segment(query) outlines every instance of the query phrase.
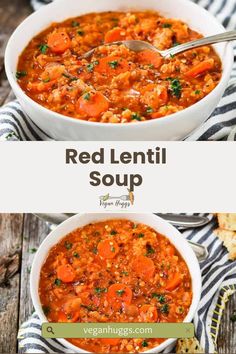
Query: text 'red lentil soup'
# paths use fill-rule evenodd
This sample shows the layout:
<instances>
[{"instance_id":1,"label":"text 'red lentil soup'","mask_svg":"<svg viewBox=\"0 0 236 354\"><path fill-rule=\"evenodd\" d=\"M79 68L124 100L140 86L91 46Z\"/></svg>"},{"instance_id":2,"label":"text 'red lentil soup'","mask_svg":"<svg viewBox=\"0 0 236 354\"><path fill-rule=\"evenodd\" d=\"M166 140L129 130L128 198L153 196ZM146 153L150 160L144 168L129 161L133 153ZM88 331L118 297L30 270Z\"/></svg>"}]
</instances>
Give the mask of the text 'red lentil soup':
<instances>
[{"instance_id":1,"label":"text 'red lentil soup'","mask_svg":"<svg viewBox=\"0 0 236 354\"><path fill-rule=\"evenodd\" d=\"M132 39L148 41L161 50L202 37L199 33L190 29L188 25L178 20L165 18L154 12L107 12L89 14L54 24L32 39L20 57L16 75L20 86L32 99L47 108L61 114L79 119L97 122L122 123L144 121L162 117L182 110L192 105L210 93L218 83L221 77L221 62L217 54L211 46L206 46L186 52L168 59L162 59L159 55L149 50L136 53L127 49L124 45L107 47L103 44L128 39ZM80 59L81 55L96 46L100 46L88 60Z\"/></svg>"},{"instance_id":2,"label":"text 'red lentil soup'","mask_svg":"<svg viewBox=\"0 0 236 354\"><path fill-rule=\"evenodd\" d=\"M87 225L70 233L51 249L40 273L39 294L44 312L49 322L182 322L186 316L192 301L192 287L190 274L186 263L168 239L144 224L136 224L128 220L110 220ZM93 339L68 339L71 343L85 350L97 353L120 352L141 352L154 347L161 343L165 339Z\"/></svg>"}]
</instances>

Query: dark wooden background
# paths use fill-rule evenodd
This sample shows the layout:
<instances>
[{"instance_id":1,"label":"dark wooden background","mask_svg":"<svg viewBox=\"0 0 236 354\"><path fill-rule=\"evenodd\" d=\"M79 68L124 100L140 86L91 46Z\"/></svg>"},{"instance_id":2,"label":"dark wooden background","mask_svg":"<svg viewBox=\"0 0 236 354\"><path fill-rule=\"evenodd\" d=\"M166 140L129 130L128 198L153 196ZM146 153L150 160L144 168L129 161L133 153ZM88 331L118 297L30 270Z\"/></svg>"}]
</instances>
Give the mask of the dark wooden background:
<instances>
[{"instance_id":1,"label":"dark wooden background","mask_svg":"<svg viewBox=\"0 0 236 354\"><path fill-rule=\"evenodd\" d=\"M0 288L0 353L15 353L18 351L17 336L19 325L27 319L33 311L29 289L29 279L30 269L35 250L49 231L46 224L31 214L0 214L0 281L4 283ZM4 52L7 41L9 37L17 25L32 11L28 0L0 0L0 106L13 98L12 93L4 72ZM223 316L218 343L220 354L229 354L236 353L236 325L229 319L236 307L236 296L233 296L228 304Z\"/></svg>"}]
</instances>

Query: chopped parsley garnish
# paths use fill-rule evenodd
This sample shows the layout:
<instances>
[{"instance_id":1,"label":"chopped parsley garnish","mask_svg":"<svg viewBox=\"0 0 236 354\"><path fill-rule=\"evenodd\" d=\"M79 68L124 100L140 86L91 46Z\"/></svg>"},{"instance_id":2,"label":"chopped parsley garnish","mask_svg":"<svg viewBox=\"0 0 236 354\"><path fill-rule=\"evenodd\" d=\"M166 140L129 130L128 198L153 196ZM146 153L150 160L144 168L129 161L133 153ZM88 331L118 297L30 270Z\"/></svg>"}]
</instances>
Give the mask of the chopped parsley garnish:
<instances>
[{"instance_id":1,"label":"chopped parsley garnish","mask_svg":"<svg viewBox=\"0 0 236 354\"><path fill-rule=\"evenodd\" d=\"M113 60L115 61L108 62L109 66L113 69L116 69L117 68L119 64L117 60Z\"/></svg>"},{"instance_id":2,"label":"chopped parsley garnish","mask_svg":"<svg viewBox=\"0 0 236 354\"><path fill-rule=\"evenodd\" d=\"M30 249L29 250L29 251L31 254L36 253L37 249L36 248L32 248Z\"/></svg>"},{"instance_id":3,"label":"chopped parsley garnish","mask_svg":"<svg viewBox=\"0 0 236 354\"><path fill-rule=\"evenodd\" d=\"M46 78L48 79L44 79L43 82L46 83L50 81L50 78Z\"/></svg>"},{"instance_id":4,"label":"chopped parsley garnish","mask_svg":"<svg viewBox=\"0 0 236 354\"><path fill-rule=\"evenodd\" d=\"M137 234L138 239L139 238L143 238L145 235L142 233L138 233L140 234Z\"/></svg>"},{"instance_id":5,"label":"chopped parsley garnish","mask_svg":"<svg viewBox=\"0 0 236 354\"><path fill-rule=\"evenodd\" d=\"M65 73L62 73L63 76L69 79L70 77L70 75Z\"/></svg>"},{"instance_id":6,"label":"chopped parsley garnish","mask_svg":"<svg viewBox=\"0 0 236 354\"><path fill-rule=\"evenodd\" d=\"M49 306L42 306L43 311L46 316L50 313L50 309L51 310Z\"/></svg>"},{"instance_id":7,"label":"chopped parsley garnish","mask_svg":"<svg viewBox=\"0 0 236 354\"><path fill-rule=\"evenodd\" d=\"M27 72L25 71L17 71L16 74L16 78L19 79L26 76L27 74Z\"/></svg>"},{"instance_id":8,"label":"chopped parsley garnish","mask_svg":"<svg viewBox=\"0 0 236 354\"><path fill-rule=\"evenodd\" d=\"M230 317L230 319L232 322L236 322L236 309Z\"/></svg>"},{"instance_id":9,"label":"chopped parsley garnish","mask_svg":"<svg viewBox=\"0 0 236 354\"><path fill-rule=\"evenodd\" d=\"M106 292L107 292L107 288L104 288L96 287L94 290L96 294L100 294Z\"/></svg>"},{"instance_id":10,"label":"chopped parsley garnish","mask_svg":"<svg viewBox=\"0 0 236 354\"><path fill-rule=\"evenodd\" d=\"M178 42L174 42L172 46L173 47L180 45L180 43Z\"/></svg>"},{"instance_id":11,"label":"chopped parsley garnish","mask_svg":"<svg viewBox=\"0 0 236 354\"><path fill-rule=\"evenodd\" d=\"M172 59L176 57L175 56L174 54L170 54L170 58Z\"/></svg>"},{"instance_id":12,"label":"chopped parsley garnish","mask_svg":"<svg viewBox=\"0 0 236 354\"><path fill-rule=\"evenodd\" d=\"M120 273L126 276L130 275L129 274L127 271L123 271Z\"/></svg>"},{"instance_id":13,"label":"chopped parsley garnish","mask_svg":"<svg viewBox=\"0 0 236 354\"><path fill-rule=\"evenodd\" d=\"M84 31L82 30L78 30L77 33L78 35L83 36L84 35Z\"/></svg>"},{"instance_id":14,"label":"chopped parsley garnish","mask_svg":"<svg viewBox=\"0 0 236 354\"><path fill-rule=\"evenodd\" d=\"M56 278L54 282L56 284L54 285L60 286L61 284L61 280L57 278Z\"/></svg>"},{"instance_id":15,"label":"chopped parsley garnish","mask_svg":"<svg viewBox=\"0 0 236 354\"><path fill-rule=\"evenodd\" d=\"M117 233L117 231L115 230L111 230L110 235L116 235Z\"/></svg>"},{"instance_id":16,"label":"chopped parsley garnish","mask_svg":"<svg viewBox=\"0 0 236 354\"><path fill-rule=\"evenodd\" d=\"M97 309L92 307L94 306L90 305L87 305L89 306L81 304L80 306L88 310L89 311L93 311Z\"/></svg>"},{"instance_id":17,"label":"chopped parsley garnish","mask_svg":"<svg viewBox=\"0 0 236 354\"><path fill-rule=\"evenodd\" d=\"M99 61L97 60L93 62L92 62L87 65L87 70L88 72L92 72L93 71L95 66L99 64Z\"/></svg>"},{"instance_id":18,"label":"chopped parsley garnish","mask_svg":"<svg viewBox=\"0 0 236 354\"><path fill-rule=\"evenodd\" d=\"M164 304L163 307L162 305L160 309L161 313L166 314L170 313L169 312L169 305L168 304Z\"/></svg>"},{"instance_id":19,"label":"chopped parsley garnish","mask_svg":"<svg viewBox=\"0 0 236 354\"><path fill-rule=\"evenodd\" d=\"M178 98L180 98L181 97L182 87L180 82L178 78L167 78L168 81L170 81L170 89L172 96L174 96Z\"/></svg>"},{"instance_id":20,"label":"chopped parsley garnish","mask_svg":"<svg viewBox=\"0 0 236 354\"><path fill-rule=\"evenodd\" d=\"M162 294L152 293L152 298L156 298L161 304L164 304L166 302L165 295Z\"/></svg>"},{"instance_id":21,"label":"chopped parsley garnish","mask_svg":"<svg viewBox=\"0 0 236 354\"><path fill-rule=\"evenodd\" d=\"M83 99L89 101L91 97L91 95L88 91L88 93L84 94L83 98L85 98Z\"/></svg>"},{"instance_id":22,"label":"chopped parsley garnish","mask_svg":"<svg viewBox=\"0 0 236 354\"><path fill-rule=\"evenodd\" d=\"M153 108L149 106L148 108L147 106L146 113L149 114L153 113Z\"/></svg>"},{"instance_id":23,"label":"chopped parsley garnish","mask_svg":"<svg viewBox=\"0 0 236 354\"><path fill-rule=\"evenodd\" d=\"M154 69L154 65L152 64L148 64L148 65L150 69Z\"/></svg>"},{"instance_id":24,"label":"chopped parsley garnish","mask_svg":"<svg viewBox=\"0 0 236 354\"><path fill-rule=\"evenodd\" d=\"M201 92L201 90L195 90L194 94L195 93L197 95L199 95Z\"/></svg>"},{"instance_id":25,"label":"chopped parsley garnish","mask_svg":"<svg viewBox=\"0 0 236 354\"><path fill-rule=\"evenodd\" d=\"M117 290L116 292L118 296L120 296L124 295L125 291L126 290L120 289L122 290Z\"/></svg>"},{"instance_id":26,"label":"chopped parsley garnish","mask_svg":"<svg viewBox=\"0 0 236 354\"><path fill-rule=\"evenodd\" d=\"M143 340L141 344L143 348L144 347L148 347L148 342L145 340Z\"/></svg>"},{"instance_id":27,"label":"chopped parsley garnish","mask_svg":"<svg viewBox=\"0 0 236 354\"><path fill-rule=\"evenodd\" d=\"M71 24L72 27L76 27L80 25L81 24L77 21L73 20Z\"/></svg>"},{"instance_id":28,"label":"chopped parsley garnish","mask_svg":"<svg viewBox=\"0 0 236 354\"><path fill-rule=\"evenodd\" d=\"M65 244L64 244L67 250L70 250L72 247L72 243L67 241L65 241Z\"/></svg>"},{"instance_id":29,"label":"chopped parsley garnish","mask_svg":"<svg viewBox=\"0 0 236 354\"><path fill-rule=\"evenodd\" d=\"M96 247L95 246L92 250L92 251L93 254L97 254L98 252L98 251Z\"/></svg>"},{"instance_id":30,"label":"chopped parsley garnish","mask_svg":"<svg viewBox=\"0 0 236 354\"><path fill-rule=\"evenodd\" d=\"M155 250L151 247L152 246L147 244L146 247L147 252L146 255L147 256L155 253Z\"/></svg>"},{"instance_id":31,"label":"chopped parsley garnish","mask_svg":"<svg viewBox=\"0 0 236 354\"><path fill-rule=\"evenodd\" d=\"M76 252L74 252L73 255L73 257L78 258L80 258L80 255Z\"/></svg>"},{"instance_id":32,"label":"chopped parsley garnish","mask_svg":"<svg viewBox=\"0 0 236 354\"><path fill-rule=\"evenodd\" d=\"M139 114L138 113L134 113L131 115L131 119L141 121L141 118Z\"/></svg>"},{"instance_id":33,"label":"chopped parsley garnish","mask_svg":"<svg viewBox=\"0 0 236 354\"><path fill-rule=\"evenodd\" d=\"M110 252L115 252L115 247L113 246L111 246L110 250L112 251Z\"/></svg>"},{"instance_id":34,"label":"chopped parsley garnish","mask_svg":"<svg viewBox=\"0 0 236 354\"><path fill-rule=\"evenodd\" d=\"M172 26L173 25L169 23L165 23L161 26L164 28L171 28Z\"/></svg>"},{"instance_id":35,"label":"chopped parsley garnish","mask_svg":"<svg viewBox=\"0 0 236 354\"><path fill-rule=\"evenodd\" d=\"M42 54L46 54L47 50L49 47L47 44L40 44L39 49Z\"/></svg>"}]
</instances>

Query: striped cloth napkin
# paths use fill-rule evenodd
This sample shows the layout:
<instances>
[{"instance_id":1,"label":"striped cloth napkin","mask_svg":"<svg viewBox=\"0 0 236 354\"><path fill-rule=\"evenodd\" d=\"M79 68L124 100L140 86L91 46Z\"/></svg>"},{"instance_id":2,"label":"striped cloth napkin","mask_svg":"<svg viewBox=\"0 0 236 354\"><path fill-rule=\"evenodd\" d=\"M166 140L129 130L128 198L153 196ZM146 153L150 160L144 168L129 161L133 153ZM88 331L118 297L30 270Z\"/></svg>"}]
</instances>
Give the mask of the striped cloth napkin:
<instances>
[{"instance_id":1,"label":"striped cloth napkin","mask_svg":"<svg viewBox=\"0 0 236 354\"><path fill-rule=\"evenodd\" d=\"M200 140L236 140L236 62L235 62L230 81L222 99L212 115L196 130L188 136L185 140L193 141ZM0 111L0 140L50 140L51 138L38 128L23 112L18 102L14 101L4 106ZM225 27L228 30L236 29L236 0L195 0L193 1L204 7L212 13ZM52 0L31 0L34 10L38 9L41 5L49 3ZM234 51L236 56L236 42L234 42Z\"/></svg>"},{"instance_id":2,"label":"striped cloth napkin","mask_svg":"<svg viewBox=\"0 0 236 354\"><path fill-rule=\"evenodd\" d=\"M194 318L195 334L199 341L205 353L215 353L217 350L217 339L221 317L226 303L228 299L236 290L236 261L229 261L227 251L218 238L213 234L213 230L218 227L215 218L211 215L205 214L210 220L209 224L199 229L191 229L181 232L186 239L203 244L208 248L209 256L206 260L200 263L202 278L202 291L201 298L198 310ZM62 346L56 339L44 339L41 335L41 323L37 315L33 314L31 318L21 326L18 337L20 350L21 353L71 353L71 351Z\"/></svg>"}]
</instances>

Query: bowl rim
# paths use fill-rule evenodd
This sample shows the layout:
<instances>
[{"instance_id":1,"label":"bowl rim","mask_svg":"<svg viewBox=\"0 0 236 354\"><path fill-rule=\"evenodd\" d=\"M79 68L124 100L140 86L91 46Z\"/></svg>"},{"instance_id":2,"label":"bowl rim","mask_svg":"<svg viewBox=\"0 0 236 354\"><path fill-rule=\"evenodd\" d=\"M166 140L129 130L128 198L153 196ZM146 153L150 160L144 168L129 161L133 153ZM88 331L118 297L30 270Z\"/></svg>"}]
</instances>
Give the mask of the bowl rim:
<instances>
[{"instance_id":1,"label":"bowl rim","mask_svg":"<svg viewBox=\"0 0 236 354\"><path fill-rule=\"evenodd\" d=\"M48 12L54 8L65 2L65 0L59 0L46 5L34 12L24 19L24 20L15 30L8 41L5 53L5 68L7 77L10 84L19 97L35 109L50 116L53 119L59 119L62 121L85 125L93 127L108 127L108 129L113 129L109 127L119 127L119 129L126 129L128 127L133 125L143 127L147 125L163 123L163 121L167 123L170 120L176 120L181 119L183 112L187 114L191 115L192 110L199 109L206 104L208 100L216 94L221 92L221 90L229 80L233 64L233 49L230 42L226 43L224 53L225 61L223 62L221 57L220 57L222 64L222 75L220 80L216 87L206 96L194 104L182 110L163 117L153 119L140 122L135 122L115 123L93 122L64 115L49 109L41 105L26 94L20 86L15 78L15 73L11 72L10 66L11 48L13 45L15 36L20 29L27 25L39 13L47 8ZM188 0L177 0L183 4L188 4L188 6L199 9L213 20L222 32L226 32L226 30L221 23L217 20L215 16L208 11L197 4Z\"/></svg>"},{"instance_id":2,"label":"bowl rim","mask_svg":"<svg viewBox=\"0 0 236 354\"><path fill-rule=\"evenodd\" d=\"M192 302L188 312L183 322L191 322L199 304L201 295L202 285L200 266L195 254L185 238L181 234L178 229L162 218L152 213L89 213L77 214L69 218L60 224L48 234L40 245L33 260L30 276L30 292L33 305L37 314L42 322L49 322L43 312L39 296L38 288L40 276L40 270L46 259L50 250L69 233L78 227L82 227L89 223L97 222L115 219L130 219L134 221L140 222L145 224L145 221L139 221L139 219L146 218L150 218L161 227L166 228L166 234L161 233L173 244L173 243L169 236L171 233L173 239L176 238L178 242L178 245L174 245L187 264L193 283L197 288L193 294ZM142 353L154 353L154 351L158 350L158 352L173 344L177 340L174 338L167 339L159 345ZM74 345L64 338L56 338L59 342L68 348L81 353L91 353ZM83 222L83 218L87 217L92 218L88 221ZM189 254L189 259L187 262L185 252L186 250ZM82 226L73 226L71 225L77 224L78 225L82 218ZM154 227L150 226L158 232L158 226ZM65 228L72 230L70 231L61 231ZM194 269L194 279L193 276L193 267ZM148 221L146 223L148 226Z\"/></svg>"}]
</instances>

